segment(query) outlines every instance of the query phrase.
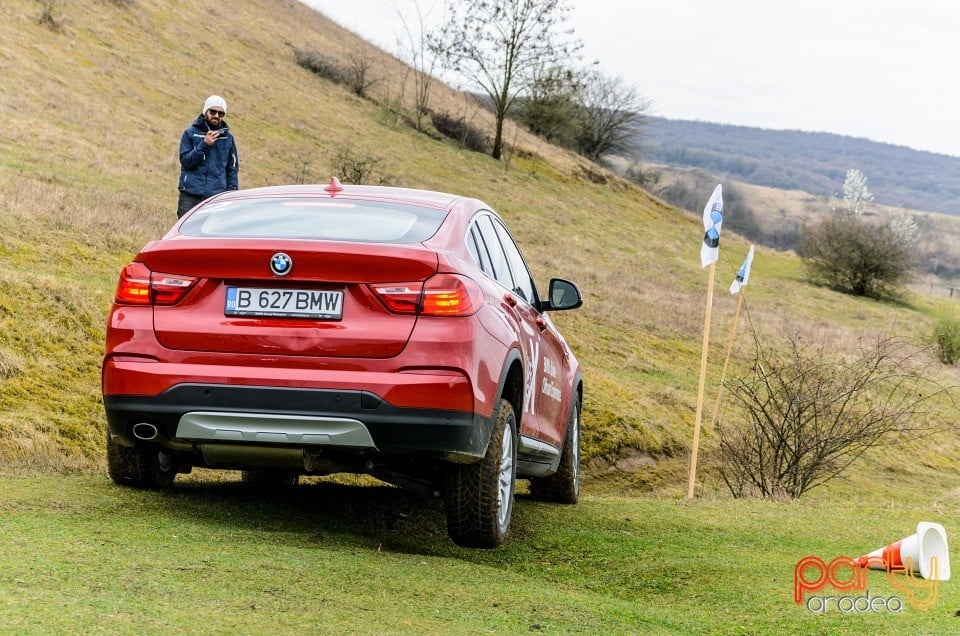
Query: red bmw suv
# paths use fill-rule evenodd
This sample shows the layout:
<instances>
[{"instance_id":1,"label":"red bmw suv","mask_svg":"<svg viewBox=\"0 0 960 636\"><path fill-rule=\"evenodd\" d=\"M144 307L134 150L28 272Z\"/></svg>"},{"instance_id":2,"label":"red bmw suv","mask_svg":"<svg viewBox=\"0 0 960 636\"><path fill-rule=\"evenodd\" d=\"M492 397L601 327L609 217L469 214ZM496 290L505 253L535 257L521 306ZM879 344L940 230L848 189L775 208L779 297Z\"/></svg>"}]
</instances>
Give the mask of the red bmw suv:
<instances>
[{"instance_id":1,"label":"red bmw suv","mask_svg":"<svg viewBox=\"0 0 960 636\"><path fill-rule=\"evenodd\" d=\"M223 193L197 206L161 239L150 243L122 270L107 324L101 386L108 425L107 457L110 476L117 484L145 487L170 487L176 474L196 466L240 470L248 482L292 484L302 475L363 472L394 484L444 498L449 534L456 543L470 547L497 547L509 530L516 477L529 479L533 498L575 504L579 494L579 429L583 388L577 360L549 317L550 312L576 308L583 303L576 285L554 277L545 296L540 294L518 248L500 217L482 201L444 193L409 189L342 185L334 179L330 185L269 187Z\"/></svg>"}]
</instances>

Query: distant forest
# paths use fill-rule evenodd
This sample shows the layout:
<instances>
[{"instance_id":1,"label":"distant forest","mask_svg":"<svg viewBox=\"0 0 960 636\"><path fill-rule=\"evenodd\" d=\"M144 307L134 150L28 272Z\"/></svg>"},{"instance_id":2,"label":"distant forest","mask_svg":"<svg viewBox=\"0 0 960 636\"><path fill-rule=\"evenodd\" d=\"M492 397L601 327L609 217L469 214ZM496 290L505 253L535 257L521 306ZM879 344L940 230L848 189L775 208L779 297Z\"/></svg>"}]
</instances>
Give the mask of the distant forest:
<instances>
[{"instance_id":1,"label":"distant forest","mask_svg":"<svg viewBox=\"0 0 960 636\"><path fill-rule=\"evenodd\" d=\"M631 158L639 161L697 168L718 176L769 187L799 190L826 197L840 196L847 169L856 168L867 177L869 190L875 195L874 203L918 210L940 212L960 216L960 158L835 134L772 130L749 127L647 117L641 130Z\"/></svg>"}]
</instances>

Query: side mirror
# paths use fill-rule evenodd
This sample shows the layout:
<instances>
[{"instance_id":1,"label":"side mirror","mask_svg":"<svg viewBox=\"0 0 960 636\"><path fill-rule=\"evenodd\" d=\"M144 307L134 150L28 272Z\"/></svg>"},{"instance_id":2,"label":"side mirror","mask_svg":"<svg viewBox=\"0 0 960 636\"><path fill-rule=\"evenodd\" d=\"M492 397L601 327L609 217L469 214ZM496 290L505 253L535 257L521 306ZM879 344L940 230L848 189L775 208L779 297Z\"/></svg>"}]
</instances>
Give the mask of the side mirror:
<instances>
[{"instance_id":1,"label":"side mirror","mask_svg":"<svg viewBox=\"0 0 960 636\"><path fill-rule=\"evenodd\" d=\"M550 280L548 297L549 301L543 304L542 310L566 310L578 308L583 304L582 296L577 286L573 283L564 279L554 278Z\"/></svg>"}]
</instances>

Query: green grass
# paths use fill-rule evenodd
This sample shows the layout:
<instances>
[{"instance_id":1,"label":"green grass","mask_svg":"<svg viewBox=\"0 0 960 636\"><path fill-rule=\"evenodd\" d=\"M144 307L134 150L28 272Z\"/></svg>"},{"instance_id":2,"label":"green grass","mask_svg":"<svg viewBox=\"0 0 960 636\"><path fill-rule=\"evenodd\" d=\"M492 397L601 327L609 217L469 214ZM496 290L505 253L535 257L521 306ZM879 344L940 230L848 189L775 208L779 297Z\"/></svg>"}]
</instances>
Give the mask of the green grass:
<instances>
[{"instance_id":1,"label":"green grass","mask_svg":"<svg viewBox=\"0 0 960 636\"><path fill-rule=\"evenodd\" d=\"M849 499L841 488L799 504L706 498L689 504L681 499L587 494L580 505L570 507L536 503L521 496L516 507L512 539L497 551L463 550L446 539L441 505L390 487L315 481L284 493L261 493L207 474L185 479L173 491L155 492L116 487L101 475L34 475L0 474L0 526L6 545L0 556L0 627L16 633L295 633L480 634L484 633L683 634L773 634L946 633L955 631L960 594L953 582L941 584L935 605L925 612L908 606L903 614L815 615L792 601L794 566L804 556L857 556L912 533L932 504L943 521L955 519L960 510L956 492L944 499L883 502ZM870 596L897 595L882 571L868 573Z\"/></svg>"}]
</instances>

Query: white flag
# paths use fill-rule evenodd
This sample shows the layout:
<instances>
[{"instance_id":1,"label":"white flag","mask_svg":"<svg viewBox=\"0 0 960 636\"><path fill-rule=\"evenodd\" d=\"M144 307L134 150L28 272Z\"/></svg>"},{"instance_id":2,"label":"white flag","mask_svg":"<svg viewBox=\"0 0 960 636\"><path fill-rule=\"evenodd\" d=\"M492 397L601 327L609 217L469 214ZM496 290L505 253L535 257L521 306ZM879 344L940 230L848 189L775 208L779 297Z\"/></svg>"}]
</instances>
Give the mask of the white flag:
<instances>
[{"instance_id":1,"label":"white flag","mask_svg":"<svg viewBox=\"0 0 960 636\"><path fill-rule=\"evenodd\" d=\"M741 288L747 285L754 255L754 246L751 245L750 249L737 274L730 288L730 293L733 294L740 292Z\"/></svg>"},{"instance_id":2,"label":"white flag","mask_svg":"<svg viewBox=\"0 0 960 636\"><path fill-rule=\"evenodd\" d=\"M701 249L701 258L702 268L714 263L718 260L720 232L723 216L722 186L718 183L704 209L703 216L703 221L705 232L703 243Z\"/></svg>"}]
</instances>

